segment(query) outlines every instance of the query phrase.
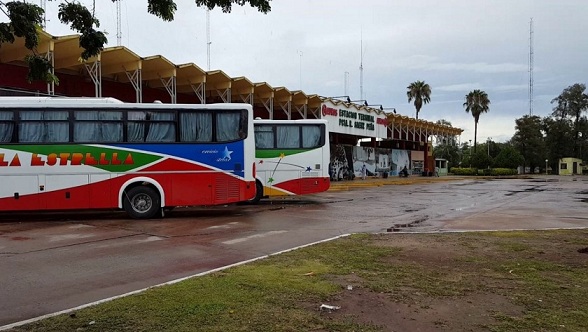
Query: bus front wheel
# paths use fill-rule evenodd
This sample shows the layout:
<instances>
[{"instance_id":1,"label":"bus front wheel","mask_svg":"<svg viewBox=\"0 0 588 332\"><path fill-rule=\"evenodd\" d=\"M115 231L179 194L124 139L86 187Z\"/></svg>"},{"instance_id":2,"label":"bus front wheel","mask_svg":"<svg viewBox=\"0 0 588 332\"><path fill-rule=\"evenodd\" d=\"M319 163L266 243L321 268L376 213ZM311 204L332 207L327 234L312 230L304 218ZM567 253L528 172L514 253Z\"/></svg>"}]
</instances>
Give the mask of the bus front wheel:
<instances>
[{"instance_id":1,"label":"bus front wheel","mask_svg":"<svg viewBox=\"0 0 588 332\"><path fill-rule=\"evenodd\" d=\"M155 217L160 209L160 199L158 193L152 188L144 186L138 186L131 189L126 192L123 204L125 210L133 219L147 219Z\"/></svg>"}]
</instances>

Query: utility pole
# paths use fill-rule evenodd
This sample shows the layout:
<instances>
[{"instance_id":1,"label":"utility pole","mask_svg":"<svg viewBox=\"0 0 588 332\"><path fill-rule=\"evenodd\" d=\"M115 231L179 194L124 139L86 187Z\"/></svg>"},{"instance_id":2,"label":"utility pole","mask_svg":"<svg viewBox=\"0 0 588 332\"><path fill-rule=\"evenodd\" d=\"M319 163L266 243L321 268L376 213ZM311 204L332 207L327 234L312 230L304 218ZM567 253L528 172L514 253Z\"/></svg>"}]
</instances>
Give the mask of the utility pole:
<instances>
[{"instance_id":1,"label":"utility pole","mask_svg":"<svg viewBox=\"0 0 588 332\"><path fill-rule=\"evenodd\" d=\"M121 18L121 1L123 0L116 0L116 4L117 20L117 35L116 33L117 39L117 46L121 46L122 44L122 37Z\"/></svg>"},{"instance_id":2,"label":"utility pole","mask_svg":"<svg viewBox=\"0 0 588 332\"><path fill-rule=\"evenodd\" d=\"M529 115L532 116L533 114L533 87L534 83L533 74L534 61L533 38L533 18L531 18L530 21L530 35L529 39L530 43L529 52Z\"/></svg>"}]
</instances>

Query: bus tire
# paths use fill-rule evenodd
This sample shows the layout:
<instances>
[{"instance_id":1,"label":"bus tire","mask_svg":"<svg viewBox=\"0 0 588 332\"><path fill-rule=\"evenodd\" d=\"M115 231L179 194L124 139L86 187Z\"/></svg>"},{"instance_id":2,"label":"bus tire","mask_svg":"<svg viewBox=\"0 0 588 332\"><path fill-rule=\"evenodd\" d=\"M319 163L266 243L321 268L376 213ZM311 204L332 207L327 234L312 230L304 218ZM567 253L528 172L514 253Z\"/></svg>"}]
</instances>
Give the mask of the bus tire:
<instances>
[{"instance_id":1,"label":"bus tire","mask_svg":"<svg viewBox=\"0 0 588 332\"><path fill-rule=\"evenodd\" d=\"M149 219L155 217L161 210L160 196L156 190L146 186L137 186L125 192L123 203L124 210L128 213L129 216L135 219Z\"/></svg>"},{"instance_id":2,"label":"bus tire","mask_svg":"<svg viewBox=\"0 0 588 332\"><path fill-rule=\"evenodd\" d=\"M249 202L253 204L257 204L261 199L263 197L263 193L264 189L263 186L260 181L256 181L256 194L254 198L249 201Z\"/></svg>"}]
</instances>

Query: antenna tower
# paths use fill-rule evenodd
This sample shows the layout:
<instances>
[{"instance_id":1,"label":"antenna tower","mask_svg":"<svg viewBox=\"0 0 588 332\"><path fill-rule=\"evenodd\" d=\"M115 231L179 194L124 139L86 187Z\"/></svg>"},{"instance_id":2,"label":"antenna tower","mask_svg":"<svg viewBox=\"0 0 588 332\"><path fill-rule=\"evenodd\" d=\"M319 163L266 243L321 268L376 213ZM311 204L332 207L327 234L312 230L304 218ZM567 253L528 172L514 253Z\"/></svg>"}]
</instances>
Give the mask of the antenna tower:
<instances>
[{"instance_id":1,"label":"antenna tower","mask_svg":"<svg viewBox=\"0 0 588 332\"><path fill-rule=\"evenodd\" d=\"M533 33L534 35L533 26L533 20L531 17L530 24L530 36L529 41L530 39L529 58L529 115L532 116L533 114L533 86L534 82L533 75L534 60L533 39Z\"/></svg>"},{"instance_id":2,"label":"antenna tower","mask_svg":"<svg viewBox=\"0 0 588 332\"><path fill-rule=\"evenodd\" d=\"M46 0L40 0L40 6L43 11L43 23L42 28L45 30L47 27L46 8Z\"/></svg>"},{"instance_id":3,"label":"antenna tower","mask_svg":"<svg viewBox=\"0 0 588 332\"><path fill-rule=\"evenodd\" d=\"M348 94L349 82L349 72L345 71L347 72L344 72L344 95L346 96L350 95Z\"/></svg>"},{"instance_id":4,"label":"antenna tower","mask_svg":"<svg viewBox=\"0 0 588 332\"><path fill-rule=\"evenodd\" d=\"M122 35L121 20L122 22L121 15L121 1L123 0L117 0L116 2L117 22L117 35L116 33L117 39L117 45L120 46L122 45Z\"/></svg>"},{"instance_id":5,"label":"antenna tower","mask_svg":"<svg viewBox=\"0 0 588 332\"><path fill-rule=\"evenodd\" d=\"M361 39L360 46L361 50L360 59L360 65L359 69L360 73L360 100L362 100L364 99L363 88L363 35L361 31Z\"/></svg>"},{"instance_id":6,"label":"antenna tower","mask_svg":"<svg viewBox=\"0 0 588 332\"><path fill-rule=\"evenodd\" d=\"M207 48L207 70L210 71L210 49L211 45L210 36L210 9L207 9L206 12L206 28Z\"/></svg>"}]
</instances>

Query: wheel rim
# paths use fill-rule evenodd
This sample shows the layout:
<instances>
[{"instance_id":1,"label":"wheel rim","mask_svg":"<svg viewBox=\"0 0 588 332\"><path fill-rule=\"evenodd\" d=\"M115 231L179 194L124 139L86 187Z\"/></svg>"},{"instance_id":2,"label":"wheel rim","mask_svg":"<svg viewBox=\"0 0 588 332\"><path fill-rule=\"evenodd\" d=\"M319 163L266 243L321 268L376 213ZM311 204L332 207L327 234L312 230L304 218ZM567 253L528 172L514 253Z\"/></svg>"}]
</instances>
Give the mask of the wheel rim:
<instances>
[{"instance_id":1,"label":"wheel rim","mask_svg":"<svg viewBox=\"0 0 588 332\"><path fill-rule=\"evenodd\" d=\"M152 199L149 195L142 193L134 196L133 197L130 202L131 202L131 206L134 211L140 213L144 213L148 211L152 208L153 204L153 200Z\"/></svg>"}]
</instances>

